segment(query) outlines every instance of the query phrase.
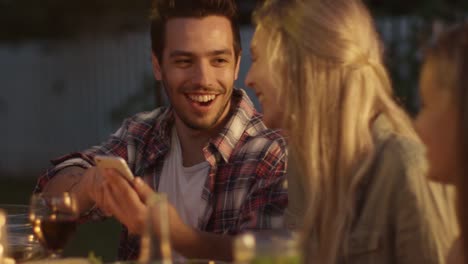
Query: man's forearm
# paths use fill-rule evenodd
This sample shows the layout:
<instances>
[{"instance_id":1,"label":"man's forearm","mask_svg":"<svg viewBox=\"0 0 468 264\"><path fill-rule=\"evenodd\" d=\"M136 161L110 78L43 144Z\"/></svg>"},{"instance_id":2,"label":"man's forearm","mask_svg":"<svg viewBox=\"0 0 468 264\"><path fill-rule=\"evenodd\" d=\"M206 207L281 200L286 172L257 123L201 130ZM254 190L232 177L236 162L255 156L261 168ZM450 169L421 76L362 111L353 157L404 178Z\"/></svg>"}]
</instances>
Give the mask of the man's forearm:
<instances>
[{"instance_id":1,"label":"man's forearm","mask_svg":"<svg viewBox=\"0 0 468 264\"><path fill-rule=\"evenodd\" d=\"M65 192L70 192L74 194L77 198L79 208L80 212L84 212L90 209L95 203L90 199L89 193L84 184L84 177L87 170L80 167L72 166L73 167L68 167L61 170L50 180L44 188L43 191L48 193L57 194Z\"/></svg>"},{"instance_id":2,"label":"man's forearm","mask_svg":"<svg viewBox=\"0 0 468 264\"><path fill-rule=\"evenodd\" d=\"M186 257L191 258L207 259L229 261L233 261L233 242L234 238L232 236L215 234L196 230L190 227L181 229L175 234L173 234L172 240L174 248L180 253Z\"/></svg>"}]
</instances>

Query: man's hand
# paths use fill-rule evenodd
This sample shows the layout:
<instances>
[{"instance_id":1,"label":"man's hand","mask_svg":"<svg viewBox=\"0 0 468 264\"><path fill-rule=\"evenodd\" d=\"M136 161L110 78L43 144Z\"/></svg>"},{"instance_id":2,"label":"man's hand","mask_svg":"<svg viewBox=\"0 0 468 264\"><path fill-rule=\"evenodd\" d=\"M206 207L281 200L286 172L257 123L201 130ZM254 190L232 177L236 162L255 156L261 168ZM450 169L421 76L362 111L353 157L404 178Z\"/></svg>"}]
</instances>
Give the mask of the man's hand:
<instances>
[{"instance_id":1,"label":"man's hand","mask_svg":"<svg viewBox=\"0 0 468 264\"><path fill-rule=\"evenodd\" d=\"M130 233L135 234L142 234L146 223L147 215L147 208L145 203L148 198L153 192L147 185L144 193L139 194L129 182L117 171L113 169L107 169L103 174L105 180L101 190L102 202L97 202L98 206L105 208L107 214L111 214L127 227Z\"/></svg>"},{"instance_id":2,"label":"man's hand","mask_svg":"<svg viewBox=\"0 0 468 264\"><path fill-rule=\"evenodd\" d=\"M102 191L104 184L105 180L97 167L92 167L87 169L83 175L82 179L74 191L78 193L82 193L86 195L86 200L91 201L92 205L96 204L104 213L106 216L110 216L109 210L105 205Z\"/></svg>"},{"instance_id":3,"label":"man's hand","mask_svg":"<svg viewBox=\"0 0 468 264\"><path fill-rule=\"evenodd\" d=\"M146 205L150 198L155 193L140 177L136 177L131 184L120 175L118 171L112 169L106 171L104 174L105 181L102 195L104 196L104 205L108 208L110 213L118 219L123 224L127 227L130 233L142 235L145 230L146 223L148 215L148 209ZM174 207L168 202L168 217L170 237L171 243L174 249L186 257L191 258L210 258L222 260L232 260L232 237L219 235L200 231L185 224L182 220ZM152 224L156 227L160 226L161 217L166 217L159 214L159 210L152 211ZM161 237L159 228L154 228L155 236Z\"/></svg>"},{"instance_id":4,"label":"man's hand","mask_svg":"<svg viewBox=\"0 0 468 264\"><path fill-rule=\"evenodd\" d=\"M186 257L191 258L200 258L232 261L232 237L213 234L197 230L185 224L173 206L168 202L168 217L170 237L170 241L174 249ZM142 201L148 201L153 194L154 196L154 191L138 177L134 181L134 187ZM161 217L165 217L159 214L159 210L157 210L152 212L152 224L156 227L160 226ZM154 228L157 237L161 237L160 230L159 228Z\"/></svg>"},{"instance_id":5,"label":"man's hand","mask_svg":"<svg viewBox=\"0 0 468 264\"><path fill-rule=\"evenodd\" d=\"M169 225L169 231L171 234L171 238L176 240L181 232L182 231L188 232L192 230L192 228L185 224L179 215L176 209L168 201L167 206L167 215L161 215L159 209L158 211L156 207L152 208L152 222L153 226L157 227L161 226L162 217L167 217ZM135 191L137 192L141 200L146 204L148 204L149 200L152 196L157 194L146 184L140 178L136 177L133 182ZM155 228L156 235L160 236L160 228Z\"/></svg>"},{"instance_id":6,"label":"man's hand","mask_svg":"<svg viewBox=\"0 0 468 264\"><path fill-rule=\"evenodd\" d=\"M140 235L144 232L148 213L147 203L152 195L155 195L155 191L143 181L140 177L135 177L131 185L117 170L110 169L105 171L104 176L105 180L102 191L103 200L102 207L106 207L108 213L113 215L123 224L127 227L130 233ZM190 229L181 219L176 210L172 205L168 203L168 215L169 219L171 236L173 237L181 230ZM152 221L155 226L159 226L161 217L164 217L160 215L158 210L152 213L153 217ZM156 228L157 236L159 236L159 228Z\"/></svg>"}]
</instances>

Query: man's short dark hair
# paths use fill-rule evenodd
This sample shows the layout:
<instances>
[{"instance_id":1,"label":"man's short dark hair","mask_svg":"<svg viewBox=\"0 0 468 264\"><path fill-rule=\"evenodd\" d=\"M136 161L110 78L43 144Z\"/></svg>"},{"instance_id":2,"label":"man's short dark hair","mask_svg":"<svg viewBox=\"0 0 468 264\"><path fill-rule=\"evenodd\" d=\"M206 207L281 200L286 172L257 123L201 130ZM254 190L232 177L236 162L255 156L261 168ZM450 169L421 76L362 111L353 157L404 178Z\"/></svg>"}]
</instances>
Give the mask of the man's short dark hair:
<instances>
[{"instance_id":1,"label":"man's short dark hair","mask_svg":"<svg viewBox=\"0 0 468 264\"><path fill-rule=\"evenodd\" d=\"M236 59L237 60L241 52L240 33L239 25L237 19L237 10L235 0L153 0L153 8L151 16L151 37L152 51L161 63L165 41L165 34L167 21L172 18L201 18L213 15L225 17L230 21L233 37L234 50Z\"/></svg>"}]
</instances>

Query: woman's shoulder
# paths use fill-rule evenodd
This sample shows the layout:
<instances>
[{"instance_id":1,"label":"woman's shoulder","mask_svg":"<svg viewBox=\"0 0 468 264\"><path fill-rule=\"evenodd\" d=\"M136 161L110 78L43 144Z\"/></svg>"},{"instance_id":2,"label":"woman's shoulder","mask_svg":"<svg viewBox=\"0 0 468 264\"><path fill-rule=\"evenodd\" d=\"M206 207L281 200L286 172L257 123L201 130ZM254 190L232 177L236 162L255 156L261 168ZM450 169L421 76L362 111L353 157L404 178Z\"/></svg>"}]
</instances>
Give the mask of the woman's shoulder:
<instances>
[{"instance_id":1,"label":"woman's shoulder","mask_svg":"<svg viewBox=\"0 0 468 264\"><path fill-rule=\"evenodd\" d=\"M382 144L381 152L377 158L376 171L373 176L375 182L373 192L375 198L386 204L394 226L396 226L398 234L410 236L415 243L415 248L422 251L426 250L432 250L434 254L431 258L440 260L446 256L449 247L458 233L456 222L454 203L455 193L453 187L432 182L426 177L428 166L425 156L425 148L417 139L413 139L393 133Z\"/></svg>"},{"instance_id":2,"label":"woman's shoulder","mask_svg":"<svg viewBox=\"0 0 468 264\"><path fill-rule=\"evenodd\" d=\"M428 164L425 155L425 148L419 141L395 134L389 137L382 150L378 165L379 169L375 176L375 181L379 182L381 192L385 191L390 195L393 205L397 207L413 207L414 215L418 211L427 213L435 222L435 218L441 221L449 234L458 234L458 228L456 224L455 207L455 200L456 194L454 186L434 182L427 178ZM450 243L445 240L446 245ZM454 237L450 236L451 241Z\"/></svg>"},{"instance_id":3,"label":"woman's shoulder","mask_svg":"<svg viewBox=\"0 0 468 264\"><path fill-rule=\"evenodd\" d=\"M413 202L423 207L433 207L431 199L447 196L447 188L431 182L427 177L428 165L425 155L425 147L417 139L413 139L393 133L388 136L385 141L380 142L380 148L375 158L373 168L370 174L372 185L372 193L380 197L387 197L390 206L395 207L407 206Z\"/></svg>"},{"instance_id":4,"label":"woman's shoulder","mask_svg":"<svg viewBox=\"0 0 468 264\"><path fill-rule=\"evenodd\" d=\"M416 136L409 136L396 132L388 118L382 115L377 118L373 125L373 129L375 150L375 167L386 174L390 173L400 175L400 178L393 178L390 180L404 180L404 176L410 174L425 175L427 171L428 166L425 155L425 147Z\"/></svg>"},{"instance_id":5,"label":"woman's shoulder","mask_svg":"<svg viewBox=\"0 0 468 264\"><path fill-rule=\"evenodd\" d=\"M400 201L404 200L413 199L413 197L426 192L426 191L419 192L417 188L427 189L428 183L428 179L426 178L427 164L423 145L416 140L393 133L385 133L385 135L380 135L375 142L375 150L371 164L363 181L365 188L365 196L373 208L382 207L381 209L391 207L395 207Z\"/></svg>"},{"instance_id":6,"label":"woman's shoulder","mask_svg":"<svg viewBox=\"0 0 468 264\"><path fill-rule=\"evenodd\" d=\"M389 180L400 181L407 181L413 178L423 178L427 181L426 176L428 165L425 154L425 146L417 140L394 133L391 133L383 142L379 142L381 150L376 159L381 171L387 174L386 178ZM388 174L393 174L393 177L389 178Z\"/></svg>"}]
</instances>

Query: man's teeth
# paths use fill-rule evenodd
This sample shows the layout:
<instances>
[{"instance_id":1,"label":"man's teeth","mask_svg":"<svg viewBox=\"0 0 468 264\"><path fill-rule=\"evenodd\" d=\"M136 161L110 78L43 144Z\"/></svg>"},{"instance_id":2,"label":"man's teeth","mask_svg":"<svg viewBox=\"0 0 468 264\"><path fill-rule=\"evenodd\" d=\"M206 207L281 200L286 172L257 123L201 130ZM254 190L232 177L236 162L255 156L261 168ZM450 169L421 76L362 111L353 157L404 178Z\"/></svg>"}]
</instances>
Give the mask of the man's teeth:
<instances>
[{"instance_id":1,"label":"man's teeth","mask_svg":"<svg viewBox=\"0 0 468 264\"><path fill-rule=\"evenodd\" d=\"M202 103L205 103L214 100L216 97L216 95L189 95L189 98L194 101Z\"/></svg>"}]
</instances>

